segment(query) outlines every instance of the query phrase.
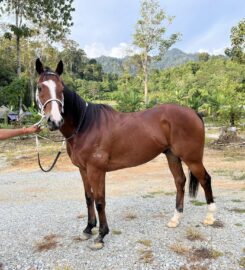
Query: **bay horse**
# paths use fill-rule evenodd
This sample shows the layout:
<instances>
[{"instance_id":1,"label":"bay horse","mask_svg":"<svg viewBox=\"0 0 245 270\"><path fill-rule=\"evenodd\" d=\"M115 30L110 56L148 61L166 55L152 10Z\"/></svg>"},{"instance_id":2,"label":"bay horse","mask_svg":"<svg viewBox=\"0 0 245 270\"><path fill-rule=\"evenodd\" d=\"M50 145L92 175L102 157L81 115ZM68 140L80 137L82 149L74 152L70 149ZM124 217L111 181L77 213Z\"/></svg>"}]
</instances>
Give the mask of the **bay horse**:
<instances>
[{"instance_id":1,"label":"bay horse","mask_svg":"<svg viewBox=\"0 0 245 270\"><path fill-rule=\"evenodd\" d=\"M99 234L91 246L92 249L101 249L104 245L103 239L109 232L105 210L105 177L107 172L139 165L151 160L163 152L166 156L169 167L175 181L177 191L175 211L167 226L173 228L179 225L183 210L184 190L186 179L182 166L182 161L188 166L190 173L189 196L196 197L199 182L204 189L208 210L203 223L210 225L214 223L214 213L216 209L212 193L211 178L204 167L203 162L204 141L205 137L204 124L202 120L195 111L189 108L173 104L160 105L139 112L125 113L118 112L108 105L87 103L75 92L68 89L60 77L63 71L63 62L59 62L55 72L44 68L41 61L36 59L36 70L39 75L37 94L37 102L44 112L50 131L59 129L66 139L67 147L67 152L73 164L78 167L83 181L88 212L88 220L87 225L83 232L83 239L88 240L92 234L91 230L97 224L94 203L96 207L99 219Z\"/></svg>"}]
</instances>

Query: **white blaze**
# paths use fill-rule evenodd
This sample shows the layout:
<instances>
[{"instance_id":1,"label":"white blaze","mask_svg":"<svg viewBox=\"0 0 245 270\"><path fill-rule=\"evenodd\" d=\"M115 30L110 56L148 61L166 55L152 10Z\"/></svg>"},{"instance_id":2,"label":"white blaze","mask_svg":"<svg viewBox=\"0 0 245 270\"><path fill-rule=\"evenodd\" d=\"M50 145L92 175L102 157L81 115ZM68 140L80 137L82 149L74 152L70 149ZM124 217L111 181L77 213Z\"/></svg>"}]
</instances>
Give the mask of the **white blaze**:
<instances>
[{"instance_id":1,"label":"white blaze","mask_svg":"<svg viewBox=\"0 0 245 270\"><path fill-rule=\"evenodd\" d=\"M51 110L50 114L51 116L51 120L56 122L58 123L62 118L59 109L57 101L51 101ZM51 99L57 99L56 92L56 85L54 81L52 80L48 80L43 82L44 85L47 86L50 92Z\"/></svg>"}]
</instances>

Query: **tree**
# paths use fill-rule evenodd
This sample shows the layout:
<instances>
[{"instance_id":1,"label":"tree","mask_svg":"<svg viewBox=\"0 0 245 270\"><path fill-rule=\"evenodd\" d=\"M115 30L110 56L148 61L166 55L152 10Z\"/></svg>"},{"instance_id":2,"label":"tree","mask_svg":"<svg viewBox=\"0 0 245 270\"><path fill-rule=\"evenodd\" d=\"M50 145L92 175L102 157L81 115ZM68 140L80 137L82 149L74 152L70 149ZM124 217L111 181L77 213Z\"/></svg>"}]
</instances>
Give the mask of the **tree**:
<instances>
[{"instance_id":1,"label":"tree","mask_svg":"<svg viewBox=\"0 0 245 270\"><path fill-rule=\"evenodd\" d=\"M141 61L141 65L143 70L144 80L144 99L146 107L148 103L148 84L149 64L152 59L160 60L166 51L168 49L177 41L180 35L179 33L172 34L168 39L164 39L164 35L168 26L165 25L165 21L168 25L172 23L173 17L168 16L160 6L157 0L141 0L140 18L137 22L135 32L133 36L133 43L140 51Z\"/></svg>"},{"instance_id":2,"label":"tree","mask_svg":"<svg viewBox=\"0 0 245 270\"><path fill-rule=\"evenodd\" d=\"M230 38L231 40L231 48L227 48L225 51L226 55L230 57L231 59L244 64L245 62L245 19L242 19L238 24L237 26L232 27L231 32Z\"/></svg>"},{"instance_id":3,"label":"tree","mask_svg":"<svg viewBox=\"0 0 245 270\"><path fill-rule=\"evenodd\" d=\"M43 29L45 35L52 40L56 41L62 38L69 32L69 28L72 24L71 19L72 21L71 12L75 10L72 6L73 0L60 0L56 1L48 0L39 1L27 0L0 0L0 8L2 12L10 15L14 15L15 19L15 23L7 25L10 32L5 32L5 37L9 39L14 35L16 39L17 65L17 74L19 78L21 71L21 49L20 44L21 38L29 37L35 33L40 32L36 29Z\"/></svg>"}]
</instances>

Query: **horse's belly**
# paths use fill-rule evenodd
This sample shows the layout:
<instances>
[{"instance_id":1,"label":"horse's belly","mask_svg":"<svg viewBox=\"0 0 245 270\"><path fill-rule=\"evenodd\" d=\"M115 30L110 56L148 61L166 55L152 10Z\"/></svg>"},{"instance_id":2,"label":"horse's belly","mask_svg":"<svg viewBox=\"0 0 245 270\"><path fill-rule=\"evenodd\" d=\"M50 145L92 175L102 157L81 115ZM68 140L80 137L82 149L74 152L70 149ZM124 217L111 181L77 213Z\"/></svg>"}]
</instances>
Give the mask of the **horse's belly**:
<instances>
[{"instance_id":1,"label":"horse's belly","mask_svg":"<svg viewBox=\"0 0 245 270\"><path fill-rule=\"evenodd\" d=\"M162 149L151 149L151 151L129 151L126 153L124 153L119 156L114 156L110 157L107 167L107 171L111 171L120 169L124 168L137 166L145 163L153 159L161 153L163 152Z\"/></svg>"}]
</instances>

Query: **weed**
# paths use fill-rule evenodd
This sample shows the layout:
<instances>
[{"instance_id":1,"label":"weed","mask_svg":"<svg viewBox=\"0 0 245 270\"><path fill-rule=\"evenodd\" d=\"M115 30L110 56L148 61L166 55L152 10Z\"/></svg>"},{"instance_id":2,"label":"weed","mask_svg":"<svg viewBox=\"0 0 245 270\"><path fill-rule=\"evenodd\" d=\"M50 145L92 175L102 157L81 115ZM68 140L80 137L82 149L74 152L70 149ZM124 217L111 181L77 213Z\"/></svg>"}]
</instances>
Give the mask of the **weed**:
<instances>
[{"instance_id":1,"label":"weed","mask_svg":"<svg viewBox=\"0 0 245 270\"><path fill-rule=\"evenodd\" d=\"M214 228L223 228L224 227L224 223L220 220L215 220L213 224L211 226Z\"/></svg>"},{"instance_id":2,"label":"weed","mask_svg":"<svg viewBox=\"0 0 245 270\"><path fill-rule=\"evenodd\" d=\"M144 239L140 239L142 240L138 240L137 243L139 243L147 247L151 247L152 245L152 241L150 240Z\"/></svg>"},{"instance_id":3,"label":"weed","mask_svg":"<svg viewBox=\"0 0 245 270\"><path fill-rule=\"evenodd\" d=\"M199 200L191 200L191 203L196 206L201 206L206 205L206 203L198 201Z\"/></svg>"},{"instance_id":4,"label":"weed","mask_svg":"<svg viewBox=\"0 0 245 270\"><path fill-rule=\"evenodd\" d=\"M144 262L145 263L152 263L154 260L154 256L152 250L140 250L141 256L140 255L140 260Z\"/></svg>"},{"instance_id":5,"label":"weed","mask_svg":"<svg viewBox=\"0 0 245 270\"><path fill-rule=\"evenodd\" d=\"M243 267L244 269L245 267L245 257L241 257L243 258L240 258L239 263L239 265Z\"/></svg>"},{"instance_id":6,"label":"weed","mask_svg":"<svg viewBox=\"0 0 245 270\"><path fill-rule=\"evenodd\" d=\"M241 227L244 226L240 223L236 223L235 226Z\"/></svg>"},{"instance_id":7,"label":"weed","mask_svg":"<svg viewBox=\"0 0 245 270\"><path fill-rule=\"evenodd\" d=\"M113 235L119 235L123 233L119 230L113 229L112 232Z\"/></svg>"},{"instance_id":8,"label":"weed","mask_svg":"<svg viewBox=\"0 0 245 270\"><path fill-rule=\"evenodd\" d=\"M156 191L152 192L149 192L149 195L155 196L159 195L163 195L164 193L164 191Z\"/></svg>"},{"instance_id":9,"label":"weed","mask_svg":"<svg viewBox=\"0 0 245 270\"><path fill-rule=\"evenodd\" d=\"M144 194L146 195L142 195L142 198L154 198L154 196L149 194Z\"/></svg>"},{"instance_id":10,"label":"weed","mask_svg":"<svg viewBox=\"0 0 245 270\"><path fill-rule=\"evenodd\" d=\"M189 248L188 247L183 245L184 244L179 243L175 243L171 245L170 248L171 250L180 255L185 255L189 252Z\"/></svg>"},{"instance_id":11,"label":"weed","mask_svg":"<svg viewBox=\"0 0 245 270\"><path fill-rule=\"evenodd\" d=\"M245 209L243 208L233 208L229 210L229 211L241 214L244 214L245 213Z\"/></svg>"},{"instance_id":12,"label":"weed","mask_svg":"<svg viewBox=\"0 0 245 270\"><path fill-rule=\"evenodd\" d=\"M49 234L51 235L44 236L42 241L38 242L36 245L36 250L39 252L50 250L55 248L59 245L58 244L57 238L58 236L54 234Z\"/></svg>"},{"instance_id":13,"label":"weed","mask_svg":"<svg viewBox=\"0 0 245 270\"><path fill-rule=\"evenodd\" d=\"M245 180L245 173L244 173L240 175L233 175L232 178L233 180L237 180L242 181L240 180Z\"/></svg>"},{"instance_id":14,"label":"weed","mask_svg":"<svg viewBox=\"0 0 245 270\"><path fill-rule=\"evenodd\" d=\"M243 201L239 199L238 199L234 199L230 201L237 203L239 203Z\"/></svg>"},{"instance_id":15,"label":"weed","mask_svg":"<svg viewBox=\"0 0 245 270\"><path fill-rule=\"evenodd\" d=\"M197 230L191 227L189 227L186 232L186 235L187 239L191 241L200 240L202 241L205 240L205 237Z\"/></svg>"},{"instance_id":16,"label":"weed","mask_svg":"<svg viewBox=\"0 0 245 270\"><path fill-rule=\"evenodd\" d=\"M133 213L126 213L124 217L126 220L132 220L137 218L137 215Z\"/></svg>"},{"instance_id":17,"label":"weed","mask_svg":"<svg viewBox=\"0 0 245 270\"><path fill-rule=\"evenodd\" d=\"M213 249L209 249L205 247L201 247L203 248L194 248L191 250L190 259L193 261L198 261L208 259L216 259L221 256L223 256L223 253L219 251Z\"/></svg>"}]
</instances>

